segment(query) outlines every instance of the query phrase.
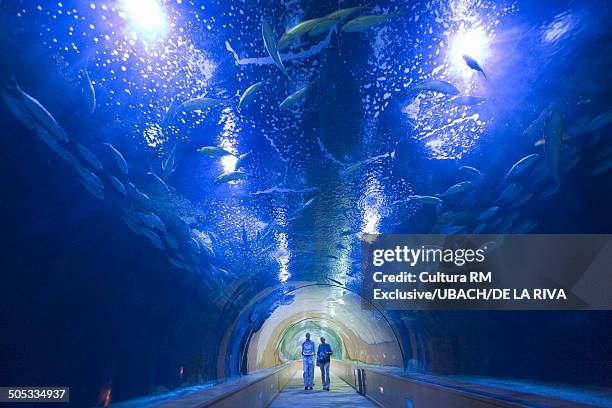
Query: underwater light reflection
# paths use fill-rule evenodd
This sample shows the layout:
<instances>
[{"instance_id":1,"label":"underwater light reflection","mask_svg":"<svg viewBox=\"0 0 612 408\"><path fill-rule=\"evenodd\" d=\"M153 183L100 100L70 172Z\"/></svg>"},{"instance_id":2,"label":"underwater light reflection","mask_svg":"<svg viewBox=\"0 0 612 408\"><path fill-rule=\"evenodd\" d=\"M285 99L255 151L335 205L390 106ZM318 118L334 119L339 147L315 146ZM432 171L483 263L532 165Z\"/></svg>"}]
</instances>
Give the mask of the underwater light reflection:
<instances>
[{"instance_id":1,"label":"underwater light reflection","mask_svg":"<svg viewBox=\"0 0 612 408\"><path fill-rule=\"evenodd\" d=\"M236 141L234 137L236 130L236 116L230 108L226 108L223 112L221 120L223 124L223 131L220 137L220 147L232 153L232 156L225 156L221 158L221 164L225 173L229 173L235 171L235 166L238 160L238 151L236 147Z\"/></svg>"},{"instance_id":2,"label":"underwater light reflection","mask_svg":"<svg viewBox=\"0 0 612 408\"><path fill-rule=\"evenodd\" d=\"M137 35L137 33L149 39L154 38L159 38L163 37L167 34L169 26L168 20L164 9L159 0L122 0L121 2L124 15L127 19L132 29Z\"/></svg>"},{"instance_id":3,"label":"underwater light reflection","mask_svg":"<svg viewBox=\"0 0 612 408\"><path fill-rule=\"evenodd\" d=\"M573 29L576 24L575 18L573 14L568 11L555 16L554 21L544 27L543 28L543 33L542 38L544 42L549 43L553 43L564 37L567 33Z\"/></svg>"},{"instance_id":4,"label":"underwater light reflection","mask_svg":"<svg viewBox=\"0 0 612 408\"><path fill-rule=\"evenodd\" d=\"M291 276L288 270L290 258L290 253L288 249L288 241L286 233L278 233L277 236L278 247L279 251L278 250L279 255L277 260L279 264L280 268L278 278L280 282L285 283Z\"/></svg>"},{"instance_id":5,"label":"underwater light reflection","mask_svg":"<svg viewBox=\"0 0 612 408\"><path fill-rule=\"evenodd\" d=\"M449 59L451 66L454 70L460 73L463 77L468 78L475 73L466 63L463 56L468 55L477 61L480 65L484 64L489 55L490 38L486 31L480 26L475 26L468 28L462 25L450 42Z\"/></svg>"},{"instance_id":6,"label":"underwater light reflection","mask_svg":"<svg viewBox=\"0 0 612 408\"><path fill-rule=\"evenodd\" d=\"M358 205L363 211L361 226L362 224L362 232L368 234L378 234L380 222L382 218L381 210L383 206L384 200L382 186L378 180L374 177L369 177L367 181L367 189L364 195L359 201Z\"/></svg>"}]
</instances>

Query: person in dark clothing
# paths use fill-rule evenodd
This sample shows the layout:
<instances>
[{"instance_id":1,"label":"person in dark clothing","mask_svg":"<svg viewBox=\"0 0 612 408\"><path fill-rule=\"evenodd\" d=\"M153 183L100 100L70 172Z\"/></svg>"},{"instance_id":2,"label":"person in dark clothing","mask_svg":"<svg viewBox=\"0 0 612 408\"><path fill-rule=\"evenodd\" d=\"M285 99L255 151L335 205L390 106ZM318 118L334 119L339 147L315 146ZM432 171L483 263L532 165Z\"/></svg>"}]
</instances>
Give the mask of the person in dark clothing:
<instances>
[{"instance_id":1,"label":"person in dark clothing","mask_svg":"<svg viewBox=\"0 0 612 408\"><path fill-rule=\"evenodd\" d=\"M321 343L318 347L317 354L317 364L320 368L321 372L322 384L323 390L329 391L330 387L330 378L329 374L330 366L330 358L333 353L330 345L326 342L325 338L321 337L320 339Z\"/></svg>"}]
</instances>

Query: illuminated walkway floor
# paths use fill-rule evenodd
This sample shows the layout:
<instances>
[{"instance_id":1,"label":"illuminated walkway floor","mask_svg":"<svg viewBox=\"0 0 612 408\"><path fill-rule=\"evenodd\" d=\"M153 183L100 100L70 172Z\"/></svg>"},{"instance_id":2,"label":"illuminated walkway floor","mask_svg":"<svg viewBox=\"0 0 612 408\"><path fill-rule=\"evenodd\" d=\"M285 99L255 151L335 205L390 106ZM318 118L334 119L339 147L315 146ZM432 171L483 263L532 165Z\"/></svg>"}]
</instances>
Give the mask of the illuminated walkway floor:
<instances>
[{"instance_id":1,"label":"illuminated walkway floor","mask_svg":"<svg viewBox=\"0 0 612 408\"><path fill-rule=\"evenodd\" d=\"M359 394L350 386L332 373L330 391L328 392L321 390L321 383L318 369L315 375L315 389L306 391L303 385L302 372L299 371L269 406L269 408L299 407L312 408L325 408L332 407L336 408L345 407L365 407L369 408L377 407L370 400Z\"/></svg>"}]
</instances>

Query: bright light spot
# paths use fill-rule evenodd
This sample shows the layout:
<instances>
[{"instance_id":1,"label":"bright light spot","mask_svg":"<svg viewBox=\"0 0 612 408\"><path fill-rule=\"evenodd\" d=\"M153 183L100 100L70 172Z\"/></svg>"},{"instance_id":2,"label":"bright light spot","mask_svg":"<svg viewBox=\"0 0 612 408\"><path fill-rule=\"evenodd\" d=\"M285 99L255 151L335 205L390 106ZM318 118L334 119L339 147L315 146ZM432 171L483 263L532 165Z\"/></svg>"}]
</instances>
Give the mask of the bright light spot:
<instances>
[{"instance_id":1,"label":"bright light spot","mask_svg":"<svg viewBox=\"0 0 612 408\"><path fill-rule=\"evenodd\" d=\"M368 208L365 212L363 218L362 229L363 233L370 234L375 234L379 233L378 228L381 217L380 216L375 208Z\"/></svg>"},{"instance_id":2,"label":"bright light spot","mask_svg":"<svg viewBox=\"0 0 612 408\"><path fill-rule=\"evenodd\" d=\"M288 270L290 258L290 253L288 249L288 241L286 233L280 233L276 235L278 244L277 258L280 268L278 278L280 282L285 283L289 279L291 275Z\"/></svg>"},{"instance_id":3,"label":"bright light spot","mask_svg":"<svg viewBox=\"0 0 612 408\"><path fill-rule=\"evenodd\" d=\"M157 124L152 124L143 130L143 135L146 141L148 146L155 147L165 142L167 139L161 127Z\"/></svg>"},{"instance_id":4,"label":"bright light spot","mask_svg":"<svg viewBox=\"0 0 612 408\"><path fill-rule=\"evenodd\" d=\"M225 173L233 172L238 159L236 156L238 152L235 146L235 140L233 137L236 131L236 119L234 114L230 108L223 110L221 121L223 124L223 131L220 136L220 147L235 155L233 156L225 156L221 158L221 164Z\"/></svg>"},{"instance_id":5,"label":"bright light spot","mask_svg":"<svg viewBox=\"0 0 612 408\"><path fill-rule=\"evenodd\" d=\"M157 0L122 0L123 10L124 14L127 18L133 30L148 38L163 37L167 33L169 24L162 4Z\"/></svg>"},{"instance_id":6,"label":"bright light spot","mask_svg":"<svg viewBox=\"0 0 612 408\"><path fill-rule=\"evenodd\" d=\"M454 36L451 42L449 54L449 58L451 65L455 70L460 72L463 76L468 77L472 75L474 71L468 66L463 58L465 54L476 60L483 69L489 54L490 38L486 32L482 27L478 26L471 28L467 28L462 26Z\"/></svg>"},{"instance_id":7,"label":"bright light spot","mask_svg":"<svg viewBox=\"0 0 612 408\"><path fill-rule=\"evenodd\" d=\"M223 156L221 160L221 164L223 168L225 173L233 172L235 170L235 166L237 162L238 158L234 156Z\"/></svg>"},{"instance_id":8,"label":"bright light spot","mask_svg":"<svg viewBox=\"0 0 612 408\"><path fill-rule=\"evenodd\" d=\"M379 225L382 218L381 212L384 202L381 185L375 177L369 177L366 183L367 186L365 194L361 197L358 203L358 207L362 209L363 212L361 225L363 233L370 234L379 234Z\"/></svg>"}]
</instances>

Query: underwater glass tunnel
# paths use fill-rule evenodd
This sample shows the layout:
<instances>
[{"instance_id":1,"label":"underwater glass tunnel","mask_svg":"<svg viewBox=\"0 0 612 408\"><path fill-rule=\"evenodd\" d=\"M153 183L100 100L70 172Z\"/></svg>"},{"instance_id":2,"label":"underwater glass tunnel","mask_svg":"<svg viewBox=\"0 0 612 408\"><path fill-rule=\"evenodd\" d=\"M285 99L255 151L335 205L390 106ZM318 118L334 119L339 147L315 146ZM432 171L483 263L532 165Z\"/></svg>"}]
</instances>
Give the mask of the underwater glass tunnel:
<instances>
[{"instance_id":1,"label":"underwater glass tunnel","mask_svg":"<svg viewBox=\"0 0 612 408\"><path fill-rule=\"evenodd\" d=\"M0 207L0 387L70 387L70 406L160 407L190 396L219 394L222 387L248 384L291 366L301 382L301 346L308 331L317 344L323 336L333 349L332 388L352 377L359 391L360 369L369 370L366 397L382 406L414 407L435 406L513 406L612 406L612 311L384 310L362 298L361 234L607 234L612 233L612 1L455 0L265 0L1 0L0 5L0 178L4 184ZM387 375L431 388L403 400ZM274 395L244 394L244 406L267 406L283 388L278 379ZM474 395L470 403L434 402L440 388L454 395Z\"/></svg>"}]
</instances>

